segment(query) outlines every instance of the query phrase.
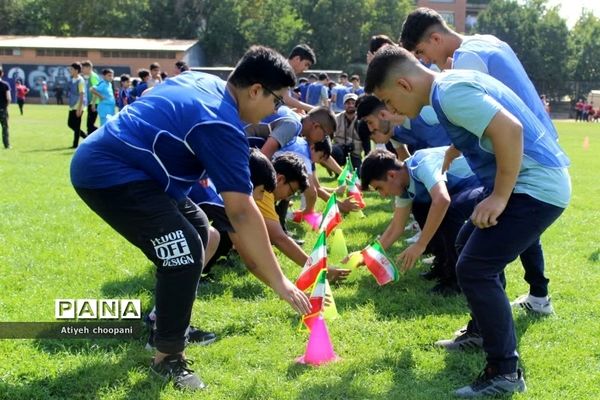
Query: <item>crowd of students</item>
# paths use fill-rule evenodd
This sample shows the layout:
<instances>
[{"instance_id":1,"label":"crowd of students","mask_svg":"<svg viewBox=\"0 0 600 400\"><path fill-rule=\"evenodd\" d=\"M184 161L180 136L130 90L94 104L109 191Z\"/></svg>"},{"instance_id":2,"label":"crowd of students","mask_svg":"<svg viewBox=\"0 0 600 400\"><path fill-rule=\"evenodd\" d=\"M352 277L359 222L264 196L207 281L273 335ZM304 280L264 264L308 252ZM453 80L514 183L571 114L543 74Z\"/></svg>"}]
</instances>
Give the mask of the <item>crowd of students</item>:
<instances>
[{"instance_id":1,"label":"crowd of students","mask_svg":"<svg viewBox=\"0 0 600 400\"><path fill-rule=\"evenodd\" d=\"M552 313L540 236L561 214L570 200L569 161L557 142L558 135L535 89L511 47L491 35L463 36L451 30L437 12L421 7L407 16L398 43L382 35L372 38L367 55L368 67L365 89L360 86L360 76L341 74L339 82L332 84L325 73L296 81L297 76L318 62L313 49L300 44L285 58L270 48L253 46L240 60L226 82L206 73L186 72L159 82L152 71L141 71L137 89L118 95L123 109L112 118L101 117L101 127L78 147L71 164L71 180L78 194L88 206L157 265L155 307L148 319L152 334L148 346L157 349L151 370L181 388L200 389L206 385L191 369L183 351L187 343L210 344L217 335L190 326L191 312L203 269L206 274L216 260L234 247L249 270L301 314L310 312L309 299L282 272L270 244L299 266L309 259L299 240L286 233L287 199L302 192L300 215L312 213L317 197L325 200L341 188L321 186L314 169L317 163L338 175L347 159L359 170L363 191L372 188L384 196L395 196L395 209L379 241L385 249L401 238L411 211L421 228L421 235L398 256L402 271L412 268L423 254L435 255L433 267L423 277L438 280L431 292L441 295L465 295L472 320L451 339L436 342L447 350L484 349L488 362L476 381L455 391L458 396L469 397L525 391L525 382L519 364L511 305L505 293L504 267L519 256L531 290L511 304L544 315ZM74 89L72 110L79 119L86 102L86 86L78 63L71 65ZM101 105L107 94L107 86L98 79L89 92ZM328 272L329 280L344 280L350 271L332 266ZM348 199L338 203L341 212L353 212L359 205ZM83 134L73 121L74 145ZM104 70L104 81L110 83L112 71Z\"/></svg>"},{"instance_id":2,"label":"crowd of students","mask_svg":"<svg viewBox=\"0 0 600 400\"><path fill-rule=\"evenodd\" d=\"M593 102L589 103L585 100L579 100L575 105L575 121L590 122L598 122L600 119L600 108L594 108Z\"/></svg>"}]
</instances>

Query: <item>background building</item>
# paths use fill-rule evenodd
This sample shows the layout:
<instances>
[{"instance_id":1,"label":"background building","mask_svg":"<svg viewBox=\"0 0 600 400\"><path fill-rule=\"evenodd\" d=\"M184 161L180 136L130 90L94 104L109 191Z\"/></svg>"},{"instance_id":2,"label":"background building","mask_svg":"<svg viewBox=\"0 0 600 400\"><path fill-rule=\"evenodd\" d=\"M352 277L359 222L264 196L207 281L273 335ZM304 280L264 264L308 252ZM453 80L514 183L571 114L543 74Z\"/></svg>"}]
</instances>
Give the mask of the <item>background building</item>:
<instances>
[{"instance_id":1,"label":"background building","mask_svg":"<svg viewBox=\"0 0 600 400\"><path fill-rule=\"evenodd\" d=\"M39 97L42 82L46 80L50 96L58 85L64 88L69 76L67 66L76 61L91 60L97 73L107 67L113 68L116 77L124 73L135 75L140 68L148 68L152 62L159 62L161 69L170 75L174 74L174 63L178 60L184 60L190 65L204 65L204 57L198 42L193 40L146 39L136 38L23 36L0 36L0 58L6 80L14 87L14 83L19 77L30 89L29 97Z\"/></svg>"},{"instance_id":2,"label":"background building","mask_svg":"<svg viewBox=\"0 0 600 400\"><path fill-rule=\"evenodd\" d=\"M458 32L465 32L467 0L416 0L416 7L426 7L437 11L446 21L450 25Z\"/></svg>"}]
</instances>

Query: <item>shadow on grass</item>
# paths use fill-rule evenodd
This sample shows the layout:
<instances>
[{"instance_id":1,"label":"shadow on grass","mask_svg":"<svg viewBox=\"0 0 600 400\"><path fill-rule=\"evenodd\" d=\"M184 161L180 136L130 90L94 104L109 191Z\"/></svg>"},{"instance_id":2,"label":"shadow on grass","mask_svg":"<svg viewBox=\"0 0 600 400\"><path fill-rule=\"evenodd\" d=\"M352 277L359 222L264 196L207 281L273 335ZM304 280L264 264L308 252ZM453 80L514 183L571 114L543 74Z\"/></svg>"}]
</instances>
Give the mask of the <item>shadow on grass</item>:
<instances>
[{"instance_id":1,"label":"shadow on grass","mask_svg":"<svg viewBox=\"0 0 600 400\"><path fill-rule=\"evenodd\" d=\"M590 261L596 263L600 262L600 249L591 253L588 259Z\"/></svg>"},{"instance_id":2,"label":"shadow on grass","mask_svg":"<svg viewBox=\"0 0 600 400\"><path fill-rule=\"evenodd\" d=\"M74 355L78 356L79 365L74 367L67 360L56 374L48 374L42 378L21 377L22 384L10 384L4 383L0 388L0 398L14 400L51 399L80 400L99 399L104 394L114 388L122 398L131 399L158 399L163 385L149 370L150 360L149 353L144 354L138 342L125 344L110 340L106 343L92 344L88 341L72 341L36 341L36 345L41 350L50 354L54 357L62 357L68 358ZM129 383L129 379L134 371L142 376L132 384ZM107 360L107 352L111 354L116 361Z\"/></svg>"},{"instance_id":3,"label":"shadow on grass","mask_svg":"<svg viewBox=\"0 0 600 400\"><path fill-rule=\"evenodd\" d=\"M51 149L43 148L41 149L25 150L21 152L26 153L34 153L47 152L45 153L64 151L66 155L67 153L71 154L74 153L75 149L70 146L60 146L62 147L50 148Z\"/></svg>"},{"instance_id":4,"label":"shadow on grass","mask_svg":"<svg viewBox=\"0 0 600 400\"><path fill-rule=\"evenodd\" d=\"M129 296L137 295L141 291L146 291L153 292L155 285L155 279L154 275L155 269L154 265L150 264L147 272L126 278L127 279L109 281L104 283L101 288L101 293L109 298L126 298Z\"/></svg>"}]
</instances>

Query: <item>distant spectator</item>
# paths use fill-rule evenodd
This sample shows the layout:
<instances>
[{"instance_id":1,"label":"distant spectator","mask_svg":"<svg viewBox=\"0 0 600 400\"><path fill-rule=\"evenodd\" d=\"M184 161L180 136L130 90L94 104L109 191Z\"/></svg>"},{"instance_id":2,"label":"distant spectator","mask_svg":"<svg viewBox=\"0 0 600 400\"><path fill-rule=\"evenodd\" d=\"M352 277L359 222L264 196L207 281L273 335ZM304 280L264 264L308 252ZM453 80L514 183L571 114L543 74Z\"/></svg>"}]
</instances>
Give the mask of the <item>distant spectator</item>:
<instances>
[{"instance_id":1,"label":"distant spectator","mask_svg":"<svg viewBox=\"0 0 600 400\"><path fill-rule=\"evenodd\" d=\"M56 104L64 104L63 97L64 90L62 86L63 85L56 85L54 89L55 96L56 100Z\"/></svg>"},{"instance_id":2,"label":"distant spectator","mask_svg":"<svg viewBox=\"0 0 600 400\"><path fill-rule=\"evenodd\" d=\"M78 61L69 66L69 72L71 76L71 79L69 83L68 98L69 111L68 122L69 128L73 130L73 148L78 148L79 138L84 138L87 136L81 129L81 118L83 113L83 109L87 103L85 84L85 80L80 74L82 70L82 65Z\"/></svg>"},{"instance_id":3,"label":"distant spectator","mask_svg":"<svg viewBox=\"0 0 600 400\"><path fill-rule=\"evenodd\" d=\"M3 144L5 149L10 149L11 147L9 141L8 114L8 107L12 101L10 87L7 82L2 79L4 74L3 70L0 66L0 124L2 128L2 136Z\"/></svg>"},{"instance_id":4,"label":"distant spectator","mask_svg":"<svg viewBox=\"0 0 600 400\"><path fill-rule=\"evenodd\" d=\"M20 113L22 116L23 114L23 109L26 97L30 90L23 83L21 79L18 79L15 86L17 102L19 107Z\"/></svg>"},{"instance_id":5,"label":"distant spectator","mask_svg":"<svg viewBox=\"0 0 600 400\"><path fill-rule=\"evenodd\" d=\"M86 119L86 127L88 135L94 132L97 128L95 124L98 114L96 109L99 99L94 97L90 89L100 83L100 77L93 69L93 64L89 59L81 63L82 71L81 75L85 81L86 87L87 116Z\"/></svg>"},{"instance_id":6,"label":"distant spectator","mask_svg":"<svg viewBox=\"0 0 600 400\"><path fill-rule=\"evenodd\" d=\"M189 70L190 69L186 62L181 60L180 60L175 63L175 73L172 75L178 75L178 74Z\"/></svg>"},{"instance_id":7,"label":"distant spectator","mask_svg":"<svg viewBox=\"0 0 600 400\"><path fill-rule=\"evenodd\" d=\"M90 89L94 95L100 99L99 101L97 110L100 118L100 126L105 125L108 117L115 114L115 101L114 92L112 84L114 73L113 69L104 69L102 72L103 80L97 85Z\"/></svg>"},{"instance_id":8,"label":"distant spectator","mask_svg":"<svg viewBox=\"0 0 600 400\"><path fill-rule=\"evenodd\" d=\"M147 87L152 87L158 84L160 84L163 80L161 74L161 68L159 64L155 62L150 65L149 69L150 74L150 78L147 82Z\"/></svg>"},{"instance_id":9,"label":"distant spectator","mask_svg":"<svg viewBox=\"0 0 600 400\"><path fill-rule=\"evenodd\" d=\"M41 104L48 104L49 99L48 90L48 85L46 81L47 80L42 80L40 84L40 98Z\"/></svg>"},{"instance_id":10,"label":"distant spectator","mask_svg":"<svg viewBox=\"0 0 600 400\"><path fill-rule=\"evenodd\" d=\"M130 93L131 82L130 78L128 74L123 74L120 78L120 86L117 98L117 105L120 110L125 107L128 103Z\"/></svg>"}]
</instances>

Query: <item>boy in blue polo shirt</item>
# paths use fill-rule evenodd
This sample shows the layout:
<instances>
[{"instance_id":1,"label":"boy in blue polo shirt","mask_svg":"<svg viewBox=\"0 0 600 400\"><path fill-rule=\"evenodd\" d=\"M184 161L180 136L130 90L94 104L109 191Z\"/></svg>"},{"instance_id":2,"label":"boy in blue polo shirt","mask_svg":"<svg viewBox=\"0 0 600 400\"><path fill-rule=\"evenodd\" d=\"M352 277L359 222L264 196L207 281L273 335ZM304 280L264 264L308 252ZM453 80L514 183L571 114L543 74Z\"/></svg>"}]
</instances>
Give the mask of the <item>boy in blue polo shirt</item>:
<instances>
[{"instance_id":1,"label":"boy in blue polo shirt","mask_svg":"<svg viewBox=\"0 0 600 400\"><path fill-rule=\"evenodd\" d=\"M416 117L427 104L433 106L440 122L445 128L453 144L464 156L484 187L484 195L473 211L470 221L462 228L457 241L459 256L457 267L458 282L466 297L475 322L480 330L487 359L487 366L474 384L458 389L455 394L464 397L468 397L525 391L525 384L518 362L515 331L510 305L506 295L501 277L506 265L539 239L541 234L561 215L570 200L571 188L567 167L570 162L550 132L515 93L496 79L477 71L457 70L437 73L423 67L417 59L405 49L389 46L377 52L368 69L366 89L380 98L391 112Z\"/></svg>"},{"instance_id":2,"label":"boy in blue polo shirt","mask_svg":"<svg viewBox=\"0 0 600 400\"><path fill-rule=\"evenodd\" d=\"M215 76L196 72L186 72L168 80L137 100L96 132L91 140L77 150L71 164L71 179L76 191L88 206L123 236L142 251L157 267L155 356L151 370L163 379L172 379L177 388L204 389L204 383L191 370L183 352L197 286L204 262L208 233L208 222L205 215L187 196L191 187L205 172L210 176L223 199L230 221L238 233L249 256L257 266L252 272L271 287L298 312L305 314L310 311L309 300L283 274L269 244L265 225L251 196L252 189L248 166L248 143L243 131L244 121L255 123L275 111L275 105L296 79L286 59L269 48L254 46L244 55L226 82Z\"/></svg>"},{"instance_id":3,"label":"boy in blue polo shirt","mask_svg":"<svg viewBox=\"0 0 600 400\"><path fill-rule=\"evenodd\" d=\"M482 189L478 180L463 157L457 158L446 173L442 174L442 166L447 146L419 150L403 162L397 159L394 153L384 150L375 150L364 159L361 171L361 187L366 188L371 187L385 197L396 196L395 209L392 220L380 238L381 246L387 250L403 233L410 213L414 205L420 205L424 212L414 214L422 230L419 239L402 252L399 257L404 271L411 269L429 245L439 267L439 283L432 289L432 293L444 295L456 294L460 292L456 279L456 263L458 258L455 247L456 238L460 229L471 214Z\"/></svg>"},{"instance_id":4,"label":"boy in blue polo shirt","mask_svg":"<svg viewBox=\"0 0 600 400\"><path fill-rule=\"evenodd\" d=\"M97 110L100 120L100 125L104 125L106 122L109 115L111 116L115 114L115 109L116 103L112 84L114 73L113 69L104 69L102 72L103 78L99 84L90 89L94 96L98 97L99 101L97 105Z\"/></svg>"}]
</instances>

